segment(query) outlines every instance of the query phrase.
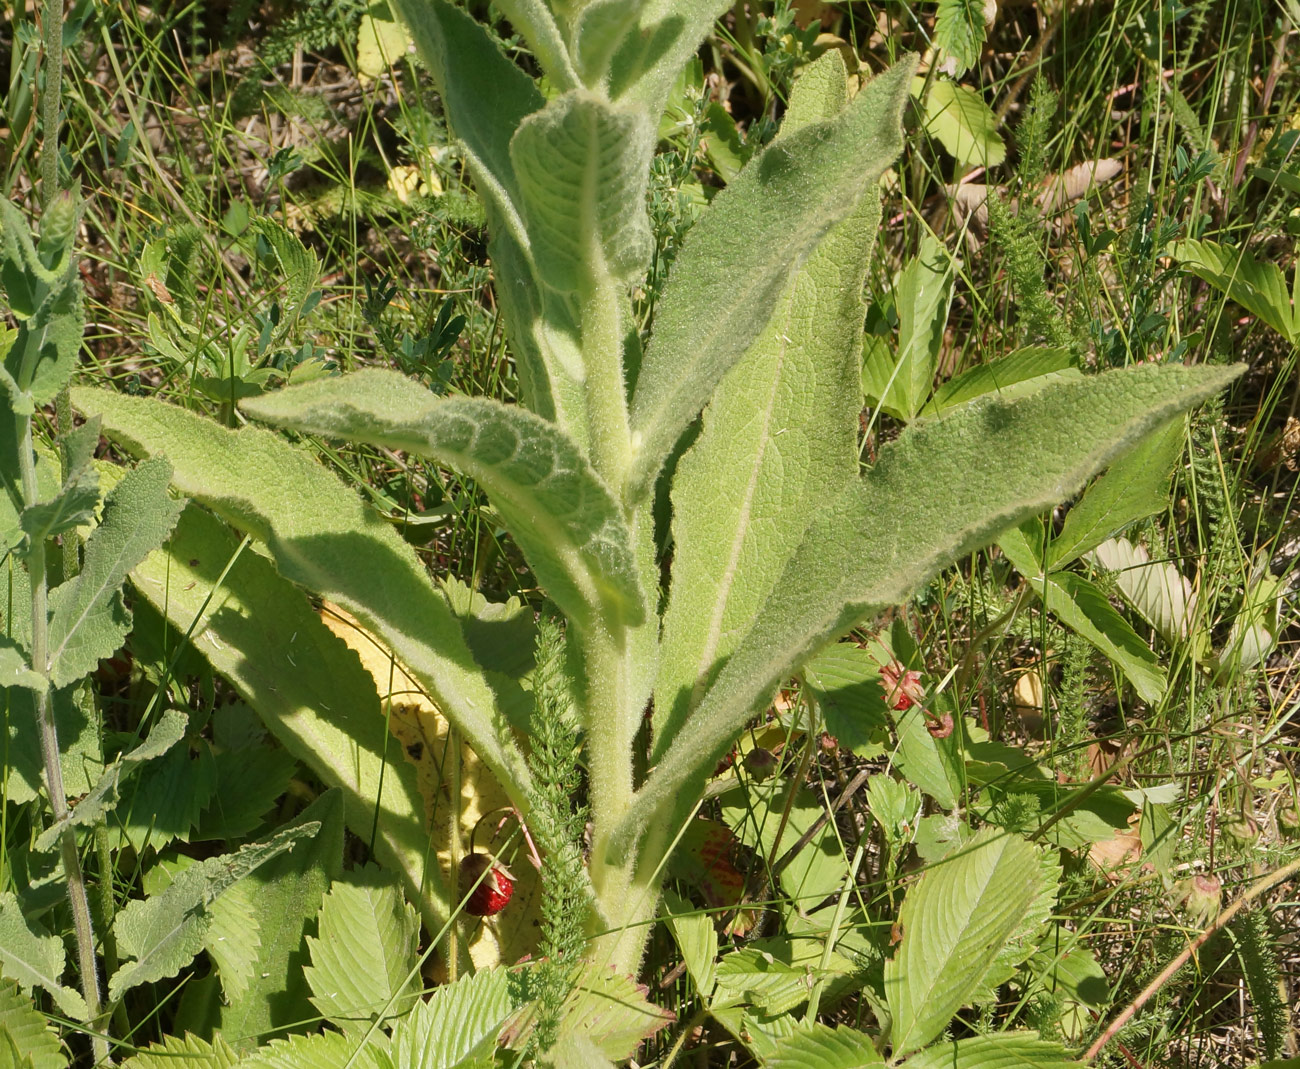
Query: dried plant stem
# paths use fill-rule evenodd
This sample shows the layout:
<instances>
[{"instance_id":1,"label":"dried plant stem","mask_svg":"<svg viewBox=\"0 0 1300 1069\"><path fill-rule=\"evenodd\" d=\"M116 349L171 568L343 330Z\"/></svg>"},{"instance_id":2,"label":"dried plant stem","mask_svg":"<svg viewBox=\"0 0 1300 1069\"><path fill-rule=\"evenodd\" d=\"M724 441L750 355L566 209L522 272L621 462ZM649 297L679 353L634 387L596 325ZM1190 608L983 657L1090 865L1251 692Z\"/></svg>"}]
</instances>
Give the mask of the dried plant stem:
<instances>
[{"instance_id":1,"label":"dried plant stem","mask_svg":"<svg viewBox=\"0 0 1300 1069\"><path fill-rule=\"evenodd\" d=\"M1240 911L1274 887L1300 873L1300 857L1272 873L1263 876L1227 908L1149 983L1143 990L1112 1022L1098 1039L1088 1049L1082 1057L1085 1062L1091 1062L1142 1007L1214 934L1228 925Z\"/></svg>"}]
</instances>

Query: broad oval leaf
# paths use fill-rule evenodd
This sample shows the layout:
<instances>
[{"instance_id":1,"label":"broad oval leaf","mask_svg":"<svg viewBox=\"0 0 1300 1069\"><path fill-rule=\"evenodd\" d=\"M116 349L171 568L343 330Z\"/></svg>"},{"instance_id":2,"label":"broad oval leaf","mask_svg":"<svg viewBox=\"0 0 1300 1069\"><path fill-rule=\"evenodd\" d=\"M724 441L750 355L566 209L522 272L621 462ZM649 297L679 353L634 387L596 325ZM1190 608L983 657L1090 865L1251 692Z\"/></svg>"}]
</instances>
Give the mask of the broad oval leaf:
<instances>
[{"instance_id":1,"label":"broad oval leaf","mask_svg":"<svg viewBox=\"0 0 1300 1069\"><path fill-rule=\"evenodd\" d=\"M616 502L574 443L550 423L524 410L477 398L439 398L415 382L393 372L371 369L339 379L322 379L247 402L244 410L257 418L294 429L405 450L435 459L476 479L487 493L550 595L571 620L584 629L604 626L612 635L646 618L631 548L631 538Z\"/></svg>"},{"instance_id":2,"label":"broad oval leaf","mask_svg":"<svg viewBox=\"0 0 1300 1069\"><path fill-rule=\"evenodd\" d=\"M365 1033L375 1019L387 1022L410 1011L416 997L411 987L416 964L419 922L415 912L393 886L379 882L375 869L364 871L353 881L335 880L323 901L317 920L319 937L306 937L312 964L303 971L313 993L312 1002L325 1018L346 1032Z\"/></svg>"},{"instance_id":3,"label":"broad oval leaf","mask_svg":"<svg viewBox=\"0 0 1300 1069\"><path fill-rule=\"evenodd\" d=\"M647 268L654 245L645 204L649 160L654 146L654 128L648 116L638 112L618 111L595 96L579 91L564 94L521 122L509 146L520 194L520 207L529 235L539 280L562 292L582 291L591 283L592 273L608 273L621 282L631 282Z\"/></svg>"},{"instance_id":4,"label":"broad oval leaf","mask_svg":"<svg viewBox=\"0 0 1300 1069\"><path fill-rule=\"evenodd\" d=\"M894 956L884 964L884 991L893 1019L890 1040L895 1054L908 1053L926 1045L943 1031L956 1011L968 1001L1039 891L1039 860L1036 850L1023 840L998 828L987 828L951 856L928 870L906 894L898 919L903 937Z\"/></svg>"},{"instance_id":5,"label":"broad oval leaf","mask_svg":"<svg viewBox=\"0 0 1300 1069\"><path fill-rule=\"evenodd\" d=\"M932 84L925 104L926 128L962 166L992 167L1004 161L1006 153L1005 146L997 131L997 118L981 95L971 88L945 79L939 79ZM913 87L918 92L924 83L919 78Z\"/></svg>"}]
</instances>

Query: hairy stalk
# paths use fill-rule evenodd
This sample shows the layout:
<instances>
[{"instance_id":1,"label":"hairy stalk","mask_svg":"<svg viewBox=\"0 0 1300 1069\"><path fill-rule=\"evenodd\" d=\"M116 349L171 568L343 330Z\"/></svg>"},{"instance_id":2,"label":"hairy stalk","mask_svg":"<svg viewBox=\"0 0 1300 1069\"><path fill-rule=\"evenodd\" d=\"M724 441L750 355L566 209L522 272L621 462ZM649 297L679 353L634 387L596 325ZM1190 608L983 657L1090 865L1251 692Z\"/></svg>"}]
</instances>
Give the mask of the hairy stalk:
<instances>
[{"instance_id":1,"label":"hairy stalk","mask_svg":"<svg viewBox=\"0 0 1300 1069\"><path fill-rule=\"evenodd\" d=\"M587 409L590 426L591 457L593 465L616 496L621 495L632 460L632 453L622 353L625 334L619 285L609 274L601 251L597 248L592 250L589 280L582 296L582 349L584 361Z\"/></svg>"},{"instance_id":2,"label":"hairy stalk","mask_svg":"<svg viewBox=\"0 0 1300 1069\"><path fill-rule=\"evenodd\" d=\"M74 927L82 994L86 1004L89 1022L93 1025L101 1015L102 1001L89 899L77 849L75 831L66 825L60 834L60 850ZM69 812L63 783L59 742L48 687L36 695L36 716L48 794L55 824L64 824ZM48 680L48 592L45 547L39 540L33 540L28 561L31 595L32 661L34 669ZM22 415L19 419L19 463L24 502L28 508L39 501L35 469L31 417ZM109 1058L107 1041L95 1035L93 1042L95 1058L102 1062Z\"/></svg>"}]
</instances>

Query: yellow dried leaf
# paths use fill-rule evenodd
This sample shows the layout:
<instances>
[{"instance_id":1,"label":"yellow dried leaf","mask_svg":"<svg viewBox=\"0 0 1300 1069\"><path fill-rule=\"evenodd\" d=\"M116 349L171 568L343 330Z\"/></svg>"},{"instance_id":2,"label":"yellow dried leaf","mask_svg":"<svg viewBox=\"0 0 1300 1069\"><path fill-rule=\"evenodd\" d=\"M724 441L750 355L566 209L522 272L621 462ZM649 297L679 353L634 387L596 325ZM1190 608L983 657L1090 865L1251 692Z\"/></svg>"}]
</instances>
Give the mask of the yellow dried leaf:
<instances>
[{"instance_id":1,"label":"yellow dried leaf","mask_svg":"<svg viewBox=\"0 0 1300 1069\"><path fill-rule=\"evenodd\" d=\"M432 844L445 877L452 887L456 882L449 839L451 805L459 812L461 852L466 851L473 833L475 849L492 854L502 843L493 836L500 820L509 817L503 839L515 825L508 797L498 781L468 746L461 742L454 767L448 760L448 723L432 699L380 641L345 610L325 602L320 613L325 624L356 653L375 683L382 707L388 714L390 731L399 742L405 759L415 767ZM465 919L469 953L476 970L500 963L513 964L535 951L540 921L540 883L536 869L527 859L526 845L517 838L518 853L504 859L516 881L509 907L493 917ZM452 798L458 776L459 792Z\"/></svg>"}]
</instances>

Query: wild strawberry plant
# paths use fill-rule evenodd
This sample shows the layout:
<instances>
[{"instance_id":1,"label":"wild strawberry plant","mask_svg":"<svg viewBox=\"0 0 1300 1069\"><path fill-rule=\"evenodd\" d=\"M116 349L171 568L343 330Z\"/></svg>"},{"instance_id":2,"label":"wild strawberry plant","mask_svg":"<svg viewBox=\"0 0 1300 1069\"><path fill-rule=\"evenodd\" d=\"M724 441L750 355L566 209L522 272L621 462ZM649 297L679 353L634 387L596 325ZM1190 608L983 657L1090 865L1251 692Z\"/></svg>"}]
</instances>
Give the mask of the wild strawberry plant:
<instances>
[{"instance_id":1,"label":"wild strawberry plant","mask_svg":"<svg viewBox=\"0 0 1300 1069\"><path fill-rule=\"evenodd\" d=\"M503 54L485 29L447 0L400 0L398 6L431 73L488 213L491 257L517 375L519 404L438 395L400 375L371 367L242 401L243 416L277 427L419 454L476 479L567 625L566 687L576 704L590 802L591 850L576 872L589 917L586 959L631 975L640 964L674 844L699 803L713 768L786 678L854 625L906 599L939 570L1078 490L1092 475L1223 387L1232 371L1154 365L1019 389L1014 401L986 394L915 421L863 472L858 455L864 276L880 219L878 180L902 148L902 120L915 65L907 59L858 85L832 51L801 74L779 134L720 190L688 234L644 329L632 309L655 249L645 198L660 120L676 75L727 3L716 0L499 0L543 71L535 80ZM342 793L344 820L402 880L432 932L441 932L464 894L507 915L510 895L485 863L474 888L458 887L466 862L445 870L431 857L421 787L383 729L373 684L320 619L303 590L344 608L386 643L495 778L526 825L547 791L528 731L532 694L509 667L516 634L502 615L433 582L409 546L350 489L286 437L252 425L234 429L158 400L78 388L73 403L127 451L169 461L172 486L190 500L165 548L134 569L136 589L193 639L291 752ZM1040 856L1028 842L987 832L907 894L881 995L884 1036L812 1035L866 1065L886 1047L915 1065L948 1064L949 1048L931 1045L984 979L1037 895ZM10 349L8 395L20 429L47 361L66 375L67 354L23 344ZM1023 1064L1057 1064L1058 1049L1023 1033L970 1041L957 1065L998 1052ZM40 693L56 664L13 656L16 684ZM396 969L372 1024L376 1028L405 989ZM400 905L380 911L408 931ZM25 479L22 508L40 503ZM671 507L666 526L655 509L661 495Z\"/></svg>"}]
</instances>

